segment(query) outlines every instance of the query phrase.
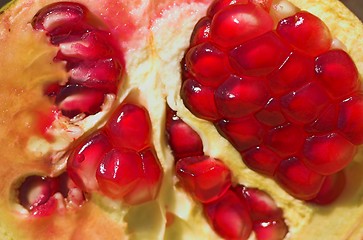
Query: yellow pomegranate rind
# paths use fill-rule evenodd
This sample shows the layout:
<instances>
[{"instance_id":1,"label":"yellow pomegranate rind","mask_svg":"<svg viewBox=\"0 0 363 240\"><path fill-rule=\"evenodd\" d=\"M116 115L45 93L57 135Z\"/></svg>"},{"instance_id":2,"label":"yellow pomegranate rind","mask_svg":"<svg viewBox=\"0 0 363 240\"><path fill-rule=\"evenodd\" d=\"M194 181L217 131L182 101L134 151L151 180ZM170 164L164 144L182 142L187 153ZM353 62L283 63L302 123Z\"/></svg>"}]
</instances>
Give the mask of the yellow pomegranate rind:
<instances>
[{"instance_id":1,"label":"yellow pomegranate rind","mask_svg":"<svg viewBox=\"0 0 363 240\"><path fill-rule=\"evenodd\" d=\"M64 150L72 141L65 141L58 146L48 146L38 137L34 139L34 111L49 107L50 103L41 94L42 84L51 79L66 78L62 63L55 64L52 60L57 50L49 45L43 33L32 30L30 22L35 13L42 7L56 1L52 0L19 0L6 6L0 17L0 55L2 59L0 75L1 88L0 95L0 144L1 162L0 175L2 179L0 186L0 239L168 239L214 239L218 239L205 220L200 206L180 189L175 187L176 180L173 176L173 158L166 142L164 124L166 102L190 125L201 135L206 153L225 162L233 172L235 180L248 186L260 188L271 194L279 206L284 209L284 214L290 231L286 239L362 239L363 235L363 158L362 149L348 169L348 187L336 203L327 207L317 207L295 199L288 195L272 180L264 177L250 170L244 165L238 152L225 140L219 135L211 123L194 117L184 106L179 96L180 82L180 61L188 44L190 34L194 25L204 14L211 1L142 1L99 1L83 0L75 1L82 3L111 27L113 33L120 41L120 48L124 50L126 62L126 77L116 103L128 99L142 103L149 111L153 125L153 142L164 170L164 178L158 199L149 203L131 208L95 193L90 200L79 209L69 209L49 218L39 219L29 218L17 203L14 191L21 178L31 174L50 175L62 170L63 165L50 164L49 158L59 158L58 154ZM363 25L355 16L338 1L291 0L297 7L307 10L320 17L330 28L333 35L345 44L348 52L357 63L361 77L363 73ZM108 116L90 119L84 128L91 131L100 127ZM138 30L126 38L123 34L125 26ZM129 26L122 17L125 11L132 12ZM167 213L174 217L167 223ZM115 21L115 16L119 16L120 21Z\"/></svg>"}]
</instances>

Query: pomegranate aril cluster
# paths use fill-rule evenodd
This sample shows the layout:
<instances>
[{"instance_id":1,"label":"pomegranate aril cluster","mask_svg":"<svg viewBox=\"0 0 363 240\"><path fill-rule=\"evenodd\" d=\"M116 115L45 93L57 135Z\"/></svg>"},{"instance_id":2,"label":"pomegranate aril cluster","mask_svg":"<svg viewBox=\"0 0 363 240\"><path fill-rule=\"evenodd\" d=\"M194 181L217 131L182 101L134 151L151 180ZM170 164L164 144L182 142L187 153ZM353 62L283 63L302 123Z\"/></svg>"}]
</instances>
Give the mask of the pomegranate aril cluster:
<instances>
[{"instance_id":1,"label":"pomegranate aril cluster","mask_svg":"<svg viewBox=\"0 0 363 240\"><path fill-rule=\"evenodd\" d=\"M213 122L217 129L240 153L246 165L257 172L274 178L285 190L298 199L310 200L316 197L326 178L339 173L352 161L358 146L363 143L363 96L360 88L359 73L352 59L343 49L332 49L332 37L327 27L319 18L305 11L300 11L289 17L275 21L269 13L274 10L269 4L261 5L252 1L236 1L220 0L212 3L205 16L196 25L191 36L190 45L182 62L183 76L181 95L186 107L197 117Z\"/></svg>"},{"instance_id":2,"label":"pomegranate aril cluster","mask_svg":"<svg viewBox=\"0 0 363 240\"><path fill-rule=\"evenodd\" d=\"M161 183L163 175L162 169L152 143L151 134L151 124L149 115L146 109L138 104L128 103L122 103L112 114L104 127L84 139L81 139L72 152L68 160L67 171L70 176L79 187L86 192L99 192L111 198L121 200L130 205L134 205L153 200L157 197Z\"/></svg>"},{"instance_id":3,"label":"pomegranate aril cluster","mask_svg":"<svg viewBox=\"0 0 363 240\"><path fill-rule=\"evenodd\" d=\"M26 177L21 184L17 191L19 203L27 210L28 210L30 215L37 217L42 217L49 216L57 212L64 212L66 208L69 209L81 206L85 200L85 196L81 189L75 185L66 172L56 177L45 177L37 175L31 175Z\"/></svg>"},{"instance_id":4,"label":"pomegranate aril cluster","mask_svg":"<svg viewBox=\"0 0 363 240\"><path fill-rule=\"evenodd\" d=\"M54 60L56 62L65 62L69 77L66 82L58 81L49 83L44 90L44 94L52 99L64 116L71 118L79 114L92 115L100 111L107 94L116 94L123 72L124 64L123 57L110 33L101 23L86 7L77 3L63 2L48 5L39 11L34 17L32 23L33 28L38 31L44 31L49 38L50 43L59 48Z\"/></svg>"},{"instance_id":5,"label":"pomegranate aril cluster","mask_svg":"<svg viewBox=\"0 0 363 240\"><path fill-rule=\"evenodd\" d=\"M198 202L203 206L204 214L214 231L224 239L248 239L253 230L258 240L280 240L284 238L287 233L288 229L284 219L282 211L268 194L260 190L254 188L250 188L232 182L232 173L224 163L218 159L205 155L203 151L203 144L201 139L197 132L177 116L176 112L169 109L167 111L166 128L168 141L176 162L175 167L176 174L182 187Z\"/></svg>"}]
</instances>

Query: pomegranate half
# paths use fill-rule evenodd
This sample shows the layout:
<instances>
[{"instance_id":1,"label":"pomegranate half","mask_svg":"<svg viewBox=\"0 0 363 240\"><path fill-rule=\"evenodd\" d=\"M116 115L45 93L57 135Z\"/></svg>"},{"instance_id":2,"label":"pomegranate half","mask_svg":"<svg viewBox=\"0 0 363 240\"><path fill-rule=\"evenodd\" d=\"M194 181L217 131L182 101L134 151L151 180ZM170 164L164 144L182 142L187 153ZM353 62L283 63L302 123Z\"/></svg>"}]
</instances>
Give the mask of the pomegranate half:
<instances>
[{"instance_id":1,"label":"pomegranate half","mask_svg":"<svg viewBox=\"0 0 363 240\"><path fill-rule=\"evenodd\" d=\"M138 1L116 0L95 1L87 0L17 0L6 5L0 12L0 84L0 164L0 239L288 239L363 239L363 178L363 157L362 153L363 113L360 81L363 75L363 23L337 0L320 1L302 0L218 0L144 0ZM301 83L303 76L308 75L309 67L321 82ZM279 112L275 100L267 97L270 92L279 96L285 110ZM305 86L287 94L285 84ZM307 132L332 130L332 133L309 136ZM273 87L260 84L267 74ZM315 108L325 109L317 122ZM292 67L279 67L292 58ZM296 160L297 148L305 160ZM337 162L331 166L328 157L335 158ZM272 70L277 68L282 69L277 77ZM299 125L285 124L285 118ZM304 28L303 21L315 23ZM250 25L233 24L243 20Z\"/></svg>"}]
</instances>

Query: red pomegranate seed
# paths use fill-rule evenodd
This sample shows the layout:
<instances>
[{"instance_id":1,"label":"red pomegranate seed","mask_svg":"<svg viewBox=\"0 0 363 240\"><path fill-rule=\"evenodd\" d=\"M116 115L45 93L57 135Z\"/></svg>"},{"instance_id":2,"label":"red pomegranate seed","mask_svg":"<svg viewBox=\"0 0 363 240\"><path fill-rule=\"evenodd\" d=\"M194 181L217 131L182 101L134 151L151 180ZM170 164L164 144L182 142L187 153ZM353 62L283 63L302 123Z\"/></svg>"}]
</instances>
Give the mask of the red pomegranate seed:
<instances>
[{"instance_id":1,"label":"red pomegranate seed","mask_svg":"<svg viewBox=\"0 0 363 240\"><path fill-rule=\"evenodd\" d=\"M126 194L123 199L127 203L131 205L135 205L144 203L155 199L156 198L160 188L161 182L163 175L161 166L157 157L155 153L150 149L146 149L140 153L142 164L142 168L140 174L139 179L136 184L129 193Z\"/></svg>"},{"instance_id":2,"label":"red pomegranate seed","mask_svg":"<svg viewBox=\"0 0 363 240\"><path fill-rule=\"evenodd\" d=\"M212 17L219 11L230 5L239 4L246 4L250 1L248 0L214 0L209 7L207 11L207 16Z\"/></svg>"},{"instance_id":3,"label":"red pomegranate seed","mask_svg":"<svg viewBox=\"0 0 363 240\"><path fill-rule=\"evenodd\" d=\"M253 224L253 229L255 233L256 237L257 240L280 240L285 239L286 236L288 232L288 229L285 222L281 219L277 219L277 220L266 221L262 221L256 222Z\"/></svg>"},{"instance_id":4,"label":"red pomegranate seed","mask_svg":"<svg viewBox=\"0 0 363 240\"><path fill-rule=\"evenodd\" d=\"M262 140L263 134L263 129L259 123L252 117L247 117L245 118L236 119L230 120L222 120L216 124L218 130L221 134L223 136L231 142L236 149L242 152L252 147L254 147L260 144Z\"/></svg>"},{"instance_id":5,"label":"red pomegranate seed","mask_svg":"<svg viewBox=\"0 0 363 240\"><path fill-rule=\"evenodd\" d=\"M336 104L332 104L328 106L327 106L316 119L314 122L306 126L306 130L309 132L318 133L323 133L335 131L337 127L338 113L338 107Z\"/></svg>"},{"instance_id":6,"label":"red pomegranate seed","mask_svg":"<svg viewBox=\"0 0 363 240\"><path fill-rule=\"evenodd\" d=\"M216 159L210 157L204 156L198 156L194 157L190 157L181 159L177 162L176 167L176 174L182 185L195 199L201 202L205 203L213 201L219 198L227 191L231 184L231 173L229 169L220 161Z\"/></svg>"},{"instance_id":7,"label":"red pomegranate seed","mask_svg":"<svg viewBox=\"0 0 363 240\"><path fill-rule=\"evenodd\" d=\"M107 58L112 57L113 51L112 47L110 45L110 41L108 38L108 33L100 31L92 30L94 31L88 31L81 36L80 38L73 41L70 39L58 45L60 49L57 55L57 59L62 60L66 60L74 58L79 59L96 60L102 58Z\"/></svg>"},{"instance_id":8,"label":"red pomegranate seed","mask_svg":"<svg viewBox=\"0 0 363 240\"><path fill-rule=\"evenodd\" d=\"M309 54L309 55L316 56L330 49L332 41L332 37L328 28L319 18L306 11L302 11L297 13L293 16L283 19L279 22L276 30L278 34L287 40L291 44L298 49L303 51Z\"/></svg>"},{"instance_id":9,"label":"red pomegranate seed","mask_svg":"<svg viewBox=\"0 0 363 240\"><path fill-rule=\"evenodd\" d=\"M69 70L70 78L69 82L72 84L78 84L86 87L93 88L101 89L107 92L111 93L115 93L118 86L119 79L122 72L122 68L120 63L114 58L108 59L103 59L95 61L83 61L76 64Z\"/></svg>"},{"instance_id":10,"label":"red pomegranate seed","mask_svg":"<svg viewBox=\"0 0 363 240\"><path fill-rule=\"evenodd\" d=\"M211 121L214 121L220 118L215 102L214 95L214 89L210 87L202 85L196 81L192 79L188 79L184 81L181 89L181 96L186 107L192 111L194 115L203 119Z\"/></svg>"},{"instance_id":11,"label":"red pomegranate seed","mask_svg":"<svg viewBox=\"0 0 363 240\"><path fill-rule=\"evenodd\" d=\"M338 172L338 173L330 175L326 177L320 190L316 197L311 200L311 202L321 205L326 205L330 204L334 201L340 196L344 189L346 182L346 177L344 171L343 171Z\"/></svg>"},{"instance_id":12,"label":"red pomegranate seed","mask_svg":"<svg viewBox=\"0 0 363 240\"><path fill-rule=\"evenodd\" d=\"M233 189L240 197L245 198L248 204L250 211L251 218L253 222L257 221L266 220L270 220L282 218L282 211L276 204L270 195L269 195L263 191L256 188L248 188L242 185L238 185Z\"/></svg>"},{"instance_id":13,"label":"red pomegranate seed","mask_svg":"<svg viewBox=\"0 0 363 240\"><path fill-rule=\"evenodd\" d=\"M289 124L279 126L269 131L266 136L265 140L265 144L275 152L281 156L284 157L295 154L299 153L305 141L306 136L305 131L301 128L295 125L289 123Z\"/></svg>"},{"instance_id":14,"label":"red pomegranate seed","mask_svg":"<svg viewBox=\"0 0 363 240\"><path fill-rule=\"evenodd\" d=\"M261 173L272 177L273 176L275 172L277 167L281 161L282 159L274 152L268 148L262 145L263 146L258 146L248 150L242 154L243 160L246 165L251 169L259 173Z\"/></svg>"},{"instance_id":15,"label":"red pomegranate seed","mask_svg":"<svg viewBox=\"0 0 363 240\"><path fill-rule=\"evenodd\" d=\"M303 158L304 162L308 167L317 172L323 175L330 175L335 173L341 170L347 166L351 162L353 158L356 153L356 146L343 137L337 133L331 133L327 134L318 136L312 136L306 139L303 150L305 158Z\"/></svg>"},{"instance_id":16,"label":"red pomegranate seed","mask_svg":"<svg viewBox=\"0 0 363 240\"><path fill-rule=\"evenodd\" d=\"M228 6L222 9L215 14L212 20L211 27L211 37L212 41L221 46L228 48L232 48L237 46L242 43L247 41L269 31L273 29L273 21L270 15L262 8L251 3L246 4L237 4Z\"/></svg>"},{"instance_id":17,"label":"red pomegranate seed","mask_svg":"<svg viewBox=\"0 0 363 240\"><path fill-rule=\"evenodd\" d=\"M213 202L208 203L204 205L204 211L207 218L213 228L222 238L227 239L248 239L252 231L252 222L249 213L248 206L245 200L237 196L238 195L229 189L222 197Z\"/></svg>"},{"instance_id":18,"label":"red pomegranate seed","mask_svg":"<svg viewBox=\"0 0 363 240\"><path fill-rule=\"evenodd\" d=\"M278 167L275 173L275 178L278 183L290 194L295 197L302 200L310 200L314 198L318 193L322 186L325 177L309 169L296 157L292 157L282 161Z\"/></svg>"},{"instance_id":19,"label":"red pomegranate seed","mask_svg":"<svg viewBox=\"0 0 363 240\"><path fill-rule=\"evenodd\" d=\"M68 160L67 165L67 171L70 177L74 182L77 186L86 191L94 191L98 189L98 184L96 178L96 172L100 162L106 153L110 151L112 147L107 138L105 134L101 131L94 134L90 137L82 141L73 151Z\"/></svg>"},{"instance_id":20,"label":"red pomegranate seed","mask_svg":"<svg viewBox=\"0 0 363 240\"><path fill-rule=\"evenodd\" d=\"M129 148L138 151L142 150L150 146L151 136L151 124L148 112L144 107L135 105L136 104L125 103L127 104L122 104L117 108L109 119L106 125L106 132L109 138L113 145L122 148Z\"/></svg>"},{"instance_id":21,"label":"red pomegranate seed","mask_svg":"<svg viewBox=\"0 0 363 240\"><path fill-rule=\"evenodd\" d=\"M228 60L224 52L216 47L209 43L202 43L192 48L187 52L185 60L187 69L190 71L198 82L206 86L216 87L220 85L229 75Z\"/></svg>"},{"instance_id":22,"label":"red pomegranate seed","mask_svg":"<svg viewBox=\"0 0 363 240\"><path fill-rule=\"evenodd\" d=\"M176 160L187 157L198 156L203 155L203 144L201 139L197 132L194 130L187 124L177 116L176 112L172 111L173 110L168 109L166 123L166 127L168 138L169 144Z\"/></svg>"},{"instance_id":23,"label":"red pomegranate seed","mask_svg":"<svg viewBox=\"0 0 363 240\"><path fill-rule=\"evenodd\" d=\"M59 187L59 183L56 179L38 176L33 175L26 178L19 188L19 193L18 197L21 205L27 209L27 210L32 211L36 210L40 206L46 204L53 195L57 192Z\"/></svg>"},{"instance_id":24,"label":"red pomegranate seed","mask_svg":"<svg viewBox=\"0 0 363 240\"><path fill-rule=\"evenodd\" d=\"M324 53L320 55L316 58L315 64L315 68L317 80L323 84L325 88L329 90L332 95L337 98L349 94L358 89L359 85L359 80L358 78L359 74L357 68L354 63L350 56L344 51L339 49L335 49Z\"/></svg>"},{"instance_id":25,"label":"red pomegranate seed","mask_svg":"<svg viewBox=\"0 0 363 240\"><path fill-rule=\"evenodd\" d=\"M291 122L304 124L309 123L315 120L318 116L321 111L330 101L330 99L324 88L312 82L303 87L284 96L281 99L282 112L286 114L287 118L291 119Z\"/></svg>"},{"instance_id":26,"label":"red pomegranate seed","mask_svg":"<svg viewBox=\"0 0 363 240\"><path fill-rule=\"evenodd\" d=\"M347 99L340 104L340 110L338 118L338 128L346 138L354 144L358 145L363 143L363 94L358 95L354 96Z\"/></svg>"},{"instance_id":27,"label":"red pomegranate seed","mask_svg":"<svg viewBox=\"0 0 363 240\"><path fill-rule=\"evenodd\" d=\"M312 58L307 56L303 52L293 51L286 60L283 64L276 69L268 76L269 84L271 91L275 94L280 95L288 93L301 87L311 80L314 75L314 63Z\"/></svg>"},{"instance_id":28,"label":"red pomegranate seed","mask_svg":"<svg viewBox=\"0 0 363 240\"><path fill-rule=\"evenodd\" d=\"M48 32L54 29L59 26L67 24L75 25L80 22L84 20L88 12L88 11L83 5L76 3L66 2L61 3L54 3L47 6L40 10L34 17L32 23L33 28L37 30L44 30Z\"/></svg>"},{"instance_id":29,"label":"red pomegranate seed","mask_svg":"<svg viewBox=\"0 0 363 240\"><path fill-rule=\"evenodd\" d=\"M211 19L208 17L203 17L203 18L198 21L198 22L195 26L191 35L190 42L190 46L194 46L205 42L210 39L210 31Z\"/></svg>"},{"instance_id":30,"label":"red pomegranate seed","mask_svg":"<svg viewBox=\"0 0 363 240\"><path fill-rule=\"evenodd\" d=\"M232 50L230 54L230 60L231 64L237 72L241 74L254 75L266 75L272 72L276 68L280 66L288 58L291 51L289 47L285 44L275 32L269 30L269 32L243 43L237 47Z\"/></svg>"},{"instance_id":31,"label":"red pomegranate seed","mask_svg":"<svg viewBox=\"0 0 363 240\"><path fill-rule=\"evenodd\" d=\"M256 119L263 124L270 126L275 126L281 125L287 121L281 111L280 101L278 99L274 98L270 98L264 108L259 111L255 114Z\"/></svg>"},{"instance_id":32,"label":"red pomegranate seed","mask_svg":"<svg viewBox=\"0 0 363 240\"><path fill-rule=\"evenodd\" d=\"M107 153L106 153L99 166L96 173L96 177L99 185L99 189L106 195L113 198L118 199L123 199L124 196L134 190L139 183L142 170L142 161L140 155L136 151L128 149L113 149Z\"/></svg>"},{"instance_id":33,"label":"red pomegranate seed","mask_svg":"<svg viewBox=\"0 0 363 240\"><path fill-rule=\"evenodd\" d=\"M76 85L68 85L62 89L58 94L55 100L55 102L60 110L61 110L63 115L71 118L81 113L84 113L88 115L93 115L100 111L102 105L104 101L104 92L89 88L83 87Z\"/></svg>"},{"instance_id":34,"label":"red pomegranate seed","mask_svg":"<svg viewBox=\"0 0 363 240\"><path fill-rule=\"evenodd\" d=\"M222 116L226 118L237 118L245 116L262 108L267 102L269 98L268 92L266 87L264 83L264 79L255 77L240 77L232 75L216 90L215 95L215 100L217 108Z\"/></svg>"}]
</instances>

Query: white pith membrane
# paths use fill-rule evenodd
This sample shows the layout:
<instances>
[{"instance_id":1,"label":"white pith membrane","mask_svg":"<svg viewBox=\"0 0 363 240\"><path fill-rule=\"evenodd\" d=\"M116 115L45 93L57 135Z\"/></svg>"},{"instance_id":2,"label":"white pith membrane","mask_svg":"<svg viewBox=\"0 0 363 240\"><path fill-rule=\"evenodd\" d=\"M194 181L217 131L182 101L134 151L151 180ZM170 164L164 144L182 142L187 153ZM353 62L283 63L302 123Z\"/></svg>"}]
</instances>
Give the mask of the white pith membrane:
<instances>
[{"instance_id":1,"label":"white pith membrane","mask_svg":"<svg viewBox=\"0 0 363 240\"><path fill-rule=\"evenodd\" d=\"M60 239L87 239L87 237L110 239L124 239L126 233L130 239L218 239L207 223L202 213L202 209L183 191L174 187L176 180L173 174L174 161L166 142L164 124L166 98L168 103L186 123L193 127L202 137L205 153L225 162L233 173L234 180L249 187L256 187L269 193L283 210L289 230L288 239L361 239L363 232L361 224L363 220L363 186L362 182L363 158L361 151L347 169L348 182L345 190L340 198L333 204L327 207L314 206L295 199L286 193L272 180L250 170L244 165L238 152L224 139L216 131L212 123L195 118L183 105L179 95L180 83L180 61L188 44L191 31L198 20L204 15L210 1L195 3L176 3L162 2L167 6L149 26L140 29L130 38L135 40L131 44L123 42L127 48L125 53L126 65L126 79L116 102L121 102L127 98L135 98L148 109L153 125L153 142L164 171L164 181L157 200L138 206L130 208L99 194L94 194L81 208L43 219L31 219L25 214L21 214L13 192L14 185L27 175L57 175L63 169L65 157L61 154L73 140L88 130L92 132L104 123L108 108L104 112L71 125L60 118L53 130L58 140L51 145L44 139L32 135L32 111L47 106L41 93L43 84L50 80L67 78L63 64L52 61L57 49L49 46L48 40L43 33L33 31L29 23L36 12L42 7L54 1L41 1L20 1L0 16L0 40L1 44L0 51L2 70L13 69L8 72L4 71L0 72L0 80L4 83L0 92L1 108L0 123L0 141L1 163L0 176L5 180L0 182L0 239L44 239L56 237ZM359 42L362 38L363 25L338 2L330 1L318 4L314 1L306 0L302 1L292 0L294 4L318 16L329 26L333 36L337 37L345 46L357 64L361 77L363 72L363 44ZM93 13L108 20L105 7L110 1L98 4L91 1L80 0ZM157 4L141 0L133 10L135 15L140 15ZM173 223L166 228L166 211L175 215ZM49 164L53 157L53 163Z\"/></svg>"}]
</instances>

